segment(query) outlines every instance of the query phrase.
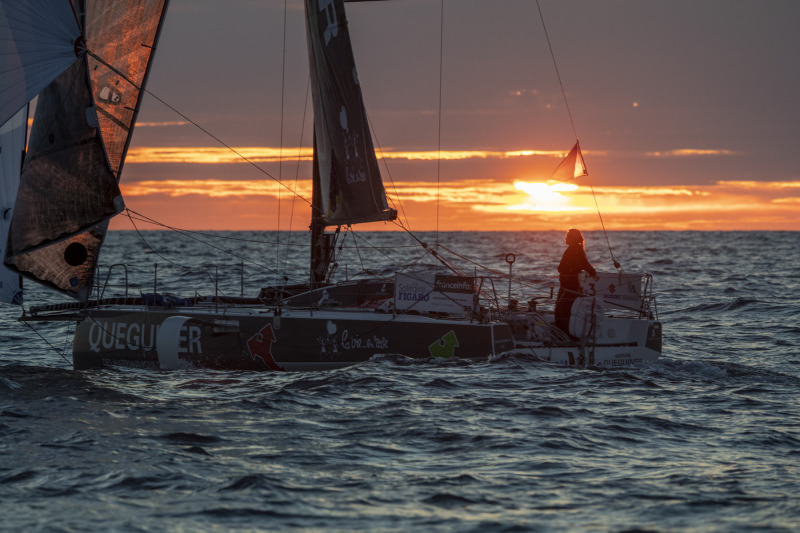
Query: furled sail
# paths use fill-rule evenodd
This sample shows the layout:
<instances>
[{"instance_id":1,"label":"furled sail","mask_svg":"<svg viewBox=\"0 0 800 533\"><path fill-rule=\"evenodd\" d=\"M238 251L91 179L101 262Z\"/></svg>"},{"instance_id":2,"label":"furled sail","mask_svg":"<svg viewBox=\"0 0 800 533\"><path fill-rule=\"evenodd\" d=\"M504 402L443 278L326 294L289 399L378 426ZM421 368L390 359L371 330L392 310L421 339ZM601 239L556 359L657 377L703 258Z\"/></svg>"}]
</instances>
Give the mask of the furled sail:
<instances>
[{"instance_id":1,"label":"furled sail","mask_svg":"<svg viewBox=\"0 0 800 533\"><path fill-rule=\"evenodd\" d=\"M28 108L26 106L0 127L0 253L0 258L4 254L19 182L27 132L27 124ZM0 265L0 302L16 304L22 304L22 292L21 277L17 274Z\"/></svg>"},{"instance_id":2,"label":"furled sail","mask_svg":"<svg viewBox=\"0 0 800 533\"><path fill-rule=\"evenodd\" d=\"M87 299L109 219L125 208L118 186L119 175L130 138L147 72L166 5L166 0L95 0L85 2L84 31L87 43L87 54L58 77L39 95L8 242L5 264L28 277L76 298Z\"/></svg>"},{"instance_id":3,"label":"furled sail","mask_svg":"<svg viewBox=\"0 0 800 533\"><path fill-rule=\"evenodd\" d=\"M6 123L14 114L25 106L54 79L76 61L83 50L83 40L76 18L69 0L0 0L0 124Z\"/></svg>"},{"instance_id":4,"label":"furled sail","mask_svg":"<svg viewBox=\"0 0 800 533\"><path fill-rule=\"evenodd\" d=\"M305 0L307 26L308 48L315 118L315 170L318 192L315 196L315 217L321 216L323 226L340 225L394 219L397 211L389 209L375 154L358 79L342 0Z\"/></svg>"}]
</instances>

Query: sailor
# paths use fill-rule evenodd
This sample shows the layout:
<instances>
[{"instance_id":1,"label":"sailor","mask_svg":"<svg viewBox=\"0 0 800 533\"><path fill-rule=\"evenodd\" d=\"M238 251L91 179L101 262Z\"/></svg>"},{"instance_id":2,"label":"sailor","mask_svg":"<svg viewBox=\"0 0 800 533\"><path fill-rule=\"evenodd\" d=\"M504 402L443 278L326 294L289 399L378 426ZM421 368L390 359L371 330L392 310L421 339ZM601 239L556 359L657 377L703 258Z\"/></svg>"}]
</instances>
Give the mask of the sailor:
<instances>
[{"instance_id":1,"label":"sailor","mask_svg":"<svg viewBox=\"0 0 800 533\"><path fill-rule=\"evenodd\" d=\"M587 259L584 247L584 239L579 229L571 229L566 233L565 240L567 247L558 267L560 285L555 308L555 323L557 327L569 335L569 326L571 310L576 298L583 294L583 289L580 283L580 272L585 271L598 280L596 271Z\"/></svg>"}]
</instances>

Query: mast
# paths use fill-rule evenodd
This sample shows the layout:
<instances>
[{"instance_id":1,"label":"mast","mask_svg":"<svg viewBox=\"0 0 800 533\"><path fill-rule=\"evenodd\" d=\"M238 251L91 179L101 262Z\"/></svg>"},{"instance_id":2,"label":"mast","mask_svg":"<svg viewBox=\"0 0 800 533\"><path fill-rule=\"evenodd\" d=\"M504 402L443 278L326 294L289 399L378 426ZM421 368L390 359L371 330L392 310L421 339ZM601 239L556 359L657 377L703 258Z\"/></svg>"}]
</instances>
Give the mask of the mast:
<instances>
[{"instance_id":1,"label":"mast","mask_svg":"<svg viewBox=\"0 0 800 533\"><path fill-rule=\"evenodd\" d=\"M341 226L367 222L395 220L397 212L388 205L375 153L355 65L343 0L305 0L305 9L312 96L314 107L314 138L310 284L313 289L326 282L335 247L335 241ZM336 233L326 234L325 227L337 226Z\"/></svg>"},{"instance_id":2,"label":"mast","mask_svg":"<svg viewBox=\"0 0 800 533\"><path fill-rule=\"evenodd\" d=\"M321 198L319 164L317 153L316 135L314 135L313 150L311 225L310 224L311 236L310 275L309 284L311 291L324 285L331 258L329 236L325 231L324 219L321 208Z\"/></svg>"}]
</instances>

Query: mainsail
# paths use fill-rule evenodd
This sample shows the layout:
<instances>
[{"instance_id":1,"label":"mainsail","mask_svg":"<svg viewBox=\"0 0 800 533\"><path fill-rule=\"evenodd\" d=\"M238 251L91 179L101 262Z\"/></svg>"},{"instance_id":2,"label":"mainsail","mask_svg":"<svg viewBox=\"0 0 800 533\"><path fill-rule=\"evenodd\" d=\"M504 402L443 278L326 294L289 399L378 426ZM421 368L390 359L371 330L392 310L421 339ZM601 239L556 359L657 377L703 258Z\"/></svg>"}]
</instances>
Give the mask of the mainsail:
<instances>
[{"instance_id":1,"label":"mainsail","mask_svg":"<svg viewBox=\"0 0 800 533\"><path fill-rule=\"evenodd\" d=\"M395 219L397 211L389 209L375 154L358 79L342 0L305 0L310 71L314 106L315 144L315 185L318 189L315 200L313 217L321 218L323 227Z\"/></svg>"},{"instance_id":2,"label":"mainsail","mask_svg":"<svg viewBox=\"0 0 800 533\"><path fill-rule=\"evenodd\" d=\"M77 298L87 299L109 219L124 209L118 181L138 108L141 94L166 5L166 0L88 0L81 14L87 46L86 52L46 87L39 95L6 252L5 264L28 277Z\"/></svg>"},{"instance_id":3,"label":"mainsail","mask_svg":"<svg viewBox=\"0 0 800 533\"><path fill-rule=\"evenodd\" d=\"M27 129L28 108L26 106L4 124L0 125L0 258L4 254L20 177L23 154L24 154ZM0 265L0 302L18 304L22 304L22 294L21 277L17 274Z\"/></svg>"}]
</instances>

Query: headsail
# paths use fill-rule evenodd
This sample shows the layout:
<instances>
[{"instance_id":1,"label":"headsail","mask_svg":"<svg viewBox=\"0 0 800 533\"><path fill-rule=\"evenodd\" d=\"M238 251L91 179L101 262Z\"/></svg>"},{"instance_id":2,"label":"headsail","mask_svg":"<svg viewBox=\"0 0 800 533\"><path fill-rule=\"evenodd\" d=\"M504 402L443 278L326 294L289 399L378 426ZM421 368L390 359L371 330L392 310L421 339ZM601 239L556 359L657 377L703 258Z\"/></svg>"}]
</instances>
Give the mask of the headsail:
<instances>
[{"instance_id":1,"label":"headsail","mask_svg":"<svg viewBox=\"0 0 800 533\"><path fill-rule=\"evenodd\" d=\"M355 66L344 7L343 0L305 0L309 59L314 107L315 141L316 145L315 162L318 171L319 205L315 204L315 217L321 216L323 226L340 225L394 219L397 211L389 209L375 154Z\"/></svg>"},{"instance_id":2,"label":"headsail","mask_svg":"<svg viewBox=\"0 0 800 533\"><path fill-rule=\"evenodd\" d=\"M117 183L138 109L141 93L166 5L166 0L96 0L86 2L84 17L88 53L58 77L39 96L6 254L6 265L28 277L80 299L88 297L100 248L106 232L108 219L125 208Z\"/></svg>"},{"instance_id":3,"label":"headsail","mask_svg":"<svg viewBox=\"0 0 800 533\"><path fill-rule=\"evenodd\" d=\"M54 79L76 61L83 50L84 43L76 18L69 0L0 0L0 124L4 124L38 94Z\"/></svg>"},{"instance_id":4,"label":"headsail","mask_svg":"<svg viewBox=\"0 0 800 533\"><path fill-rule=\"evenodd\" d=\"M561 162L552 174L551 178L559 181L566 182L570 181L578 177L588 175L578 141L576 143L565 158Z\"/></svg>"},{"instance_id":5,"label":"headsail","mask_svg":"<svg viewBox=\"0 0 800 533\"><path fill-rule=\"evenodd\" d=\"M19 182L27 132L28 107L26 106L4 124L0 125L0 253L0 258L4 254ZM0 302L18 304L22 304L22 294L21 277L17 274L0 265Z\"/></svg>"},{"instance_id":6,"label":"headsail","mask_svg":"<svg viewBox=\"0 0 800 533\"><path fill-rule=\"evenodd\" d=\"M97 127L98 122L87 80L86 62L76 62L39 94L11 229L8 254L12 256L31 251L80 232L114 215L124 207L116 179L109 168Z\"/></svg>"},{"instance_id":7,"label":"headsail","mask_svg":"<svg viewBox=\"0 0 800 533\"><path fill-rule=\"evenodd\" d=\"M87 2L86 13L86 35L90 44L88 62L94 100L100 125L101 135L112 171L116 174L120 172L130 139L130 135L160 26L166 6L166 0L124 0L104 1Z\"/></svg>"},{"instance_id":8,"label":"headsail","mask_svg":"<svg viewBox=\"0 0 800 533\"><path fill-rule=\"evenodd\" d=\"M85 237L73 244L72 237L110 218L124 208L116 178L109 168L97 126L98 122L87 80L86 62L78 62L57 78L39 95L10 231L5 264L27 277L74 296L86 297L91 283L96 254L92 250L99 251L99 241L87 245ZM65 250L70 250L70 257L64 257Z\"/></svg>"}]
</instances>

